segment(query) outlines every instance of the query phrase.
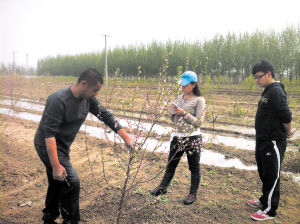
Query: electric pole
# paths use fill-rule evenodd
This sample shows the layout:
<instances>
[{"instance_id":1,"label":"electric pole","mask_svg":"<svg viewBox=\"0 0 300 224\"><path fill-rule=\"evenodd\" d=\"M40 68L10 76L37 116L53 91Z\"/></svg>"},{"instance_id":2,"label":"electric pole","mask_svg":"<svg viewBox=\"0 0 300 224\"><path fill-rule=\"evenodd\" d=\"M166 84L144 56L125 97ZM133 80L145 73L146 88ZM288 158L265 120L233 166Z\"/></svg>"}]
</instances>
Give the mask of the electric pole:
<instances>
[{"instance_id":1,"label":"electric pole","mask_svg":"<svg viewBox=\"0 0 300 224\"><path fill-rule=\"evenodd\" d=\"M102 35L105 37L105 70L106 84L106 90L108 87L108 72L107 57L107 37L111 37L109 36L105 34L106 35Z\"/></svg>"},{"instance_id":2,"label":"electric pole","mask_svg":"<svg viewBox=\"0 0 300 224\"><path fill-rule=\"evenodd\" d=\"M26 55L26 74L28 75L29 74L29 70L28 59L28 52Z\"/></svg>"},{"instance_id":3,"label":"electric pole","mask_svg":"<svg viewBox=\"0 0 300 224\"><path fill-rule=\"evenodd\" d=\"M12 52L13 56L13 61L12 66L12 70L15 74L15 53L17 52L14 51Z\"/></svg>"}]
</instances>

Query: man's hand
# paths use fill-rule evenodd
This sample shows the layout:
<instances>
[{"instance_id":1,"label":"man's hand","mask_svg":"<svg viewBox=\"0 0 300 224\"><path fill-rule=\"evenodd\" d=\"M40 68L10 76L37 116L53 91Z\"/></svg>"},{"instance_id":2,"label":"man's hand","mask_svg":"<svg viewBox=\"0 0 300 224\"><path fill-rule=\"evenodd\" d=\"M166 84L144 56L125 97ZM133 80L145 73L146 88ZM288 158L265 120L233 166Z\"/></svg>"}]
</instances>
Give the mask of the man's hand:
<instances>
[{"instance_id":1,"label":"man's hand","mask_svg":"<svg viewBox=\"0 0 300 224\"><path fill-rule=\"evenodd\" d=\"M287 138L292 138L296 131L295 127L294 129L293 127L289 133L287 133Z\"/></svg>"},{"instance_id":2,"label":"man's hand","mask_svg":"<svg viewBox=\"0 0 300 224\"><path fill-rule=\"evenodd\" d=\"M134 141L129 137L129 138L124 140L125 142L125 144L131 151L134 147Z\"/></svg>"},{"instance_id":3,"label":"man's hand","mask_svg":"<svg viewBox=\"0 0 300 224\"><path fill-rule=\"evenodd\" d=\"M65 169L62 165L59 164L58 166L52 168L53 172L53 178L54 180L63 181L65 180L65 177L67 177L67 173Z\"/></svg>"},{"instance_id":4,"label":"man's hand","mask_svg":"<svg viewBox=\"0 0 300 224\"><path fill-rule=\"evenodd\" d=\"M130 150L131 152L134 148L134 141L132 139L126 132L122 127L118 132L119 136L124 140L125 144Z\"/></svg>"},{"instance_id":5,"label":"man's hand","mask_svg":"<svg viewBox=\"0 0 300 224\"><path fill-rule=\"evenodd\" d=\"M52 167L53 179L56 180L60 181L64 181L67 176L67 173L64 167L60 164L57 153L57 148L56 141L55 137L51 137L49 138L45 138L46 147L48 156Z\"/></svg>"}]
</instances>

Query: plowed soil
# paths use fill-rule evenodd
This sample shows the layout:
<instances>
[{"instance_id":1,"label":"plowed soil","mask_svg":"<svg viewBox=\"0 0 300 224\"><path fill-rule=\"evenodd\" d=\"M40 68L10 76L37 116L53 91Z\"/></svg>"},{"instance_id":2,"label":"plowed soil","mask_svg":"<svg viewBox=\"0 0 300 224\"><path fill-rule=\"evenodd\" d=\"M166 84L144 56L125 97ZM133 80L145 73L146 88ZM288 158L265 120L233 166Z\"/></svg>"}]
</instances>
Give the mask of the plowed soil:
<instances>
[{"instance_id":1,"label":"plowed soil","mask_svg":"<svg viewBox=\"0 0 300 224\"><path fill-rule=\"evenodd\" d=\"M231 168L223 168L205 165L201 165L202 178L197 201L191 205L187 206L183 205L182 201L189 191L190 177L186 161L181 161L167 194L155 198L149 195L148 190L156 187L160 180L162 175L150 182L142 184L133 191L122 216L121 223L236 223L254 223L248 216L256 210L247 206L246 201L260 196L261 184L256 171L248 171ZM0 130L0 223L7 224L11 223L15 224L42 223L41 219L47 187L47 180L45 170L35 151L33 144L33 138L37 127L37 123L14 118L5 117L1 115L4 121ZM121 195L121 189L124 179L120 166L115 154L111 149L111 143L88 136L88 151L85 143L86 139L84 133L79 133L71 148L71 161L81 180L81 187L80 204L82 223L114 223L116 219L117 206ZM277 219L266 223L300 223L299 209L300 205L300 187L284 174L281 177L281 198ZM145 175L153 175L166 166L167 155L148 156L147 160L155 160L155 167L153 167L153 174L145 173ZM106 180L104 179L101 158L101 149L105 158ZM25 202L30 205L21 206Z\"/></svg>"}]
</instances>

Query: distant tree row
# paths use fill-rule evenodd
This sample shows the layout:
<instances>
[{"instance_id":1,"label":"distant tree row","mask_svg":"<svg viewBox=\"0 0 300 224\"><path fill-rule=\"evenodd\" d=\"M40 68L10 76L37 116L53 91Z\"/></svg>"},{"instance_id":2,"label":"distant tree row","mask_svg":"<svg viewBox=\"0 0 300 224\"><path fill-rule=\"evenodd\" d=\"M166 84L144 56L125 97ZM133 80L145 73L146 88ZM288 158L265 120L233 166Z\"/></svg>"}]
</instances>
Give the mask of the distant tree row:
<instances>
[{"instance_id":1,"label":"distant tree row","mask_svg":"<svg viewBox=\"0 0 300 224\"><path fill-rule=\"evenodd\" d=\"M165 55L170 53L168 75L176 75L176 70L178 66L182 66L186 70L193 70L199 75L209 75L213 77L222 76L227 76L234 80L250 76L253 65L259 60L264 59L271 61L275 67L275 72L278 77L287 76L290 80L295 79L300 79L300 25L297 27L290 27L286 28L280 32L270 31L258 31L252 34L246 33L237 35L233 33L229 33L225 36L221 35L217 35L210 40L189 43L179 41L162 43L155 41L147 45L142 44L138 46L120 47L115 48L108 51L108 66L109 74L113 74L117 70L126 75L136 75L139 65L144 76L149 77L158 74ZM105 51L97 53L82 54L73 56L69 55L59 55L55 57L49 57L39 60L37 66L37 71L38 75L78 75L84 68L93 67L100 71L104 71L105 57Z\"/></svg>"},{"instance_id":2,"label":"distant tree row","mask_svg":"<svg viewBox=\"0 0 300 224\"><path fill-rule=\"evenodd\" d=\"M0 74L8 74L15 73L25 75L34 75L35 73L35 71L33 67L28 67L28 68L23 66L19 66L10 64L6 65L3 62L0 67Z\"/></svg>"}]
</instances>

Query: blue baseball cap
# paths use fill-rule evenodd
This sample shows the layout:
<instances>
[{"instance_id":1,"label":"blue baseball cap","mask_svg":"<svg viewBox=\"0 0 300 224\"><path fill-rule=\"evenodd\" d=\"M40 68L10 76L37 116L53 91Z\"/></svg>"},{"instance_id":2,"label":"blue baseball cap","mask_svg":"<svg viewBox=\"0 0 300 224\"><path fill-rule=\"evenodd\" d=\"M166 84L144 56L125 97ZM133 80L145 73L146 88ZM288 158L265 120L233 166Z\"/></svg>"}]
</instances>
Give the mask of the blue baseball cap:
<instances>
[{"instance_id":1,"label":"blue baseball cap","mask_svg":"<svg viewBox=\"0 0 300 224\"><path fill-rule=\"evenodd\" d=\"M178 84L182 86L185 86L192 82L198 82L198 78L195 72L191 71L185 71L182 75L180 79L177 83Z\"/></svg>"}]
</instances>

